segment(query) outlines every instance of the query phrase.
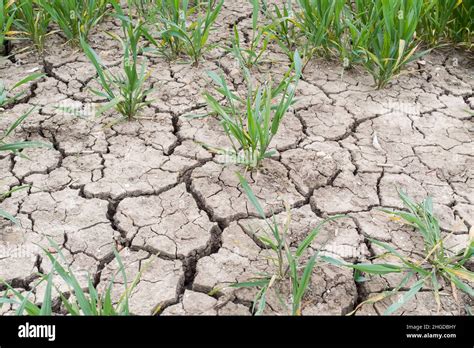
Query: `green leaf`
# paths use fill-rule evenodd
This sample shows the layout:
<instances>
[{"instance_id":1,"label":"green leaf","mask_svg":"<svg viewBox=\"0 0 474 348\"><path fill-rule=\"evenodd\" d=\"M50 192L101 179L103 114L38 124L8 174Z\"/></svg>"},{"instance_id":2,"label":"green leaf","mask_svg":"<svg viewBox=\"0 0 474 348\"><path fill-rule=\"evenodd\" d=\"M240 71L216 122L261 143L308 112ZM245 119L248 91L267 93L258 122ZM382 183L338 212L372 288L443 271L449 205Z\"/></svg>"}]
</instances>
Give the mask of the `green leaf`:
<instances>
[{"instance_id":1,"label":"green leaf","mask_svg":"<svg viewBox=\"0 0 474 348\"><path fill-rule=\"evenodd\" d=\"M391 305L385 310L384 315L389 315L395 312L401 307L404 305L418 293L422 288L424 284L425 280L425 278L423 278L418 281L411 287L409 291L405 292L403 296L402 296Z\"/></svg>"},{"instance_id":2,"label":"green leaf","mask_svg":"<svg viewBox=\"0 0 474 348\"><path fill-rule=\"evenodd\" d=\"M16 83L12 88L12 90L17 88L21 86L22 85L34 80L38 79L38 78L46 76L44 73L34 73L29 75L25 78Z\"/></svg>"},{"instance_id":3,"label":"green leaf","mask_svg":"<svg viewBox=\"0 0 474 348\"><path fill-rule=\"evenodd\" d=\"M239 288L256 287L260 287L268 285L270 279L261 279L263 280L250 281L246 282L242 282L231 284L230 286L234 288Z\"/></svg>"},{"instance_id":4,"label":"green leaf","mask_svg":"<svg viewBox=\"0 0 474 348\"><path fill-rule=\"evenodd\" d=\"M52 288L53 272L50 272L47 277L47 280L46 287L41 308L40 315L45 316L50 316L52 313L52 292L51 294Z\"/></svg>"},{"instance_id":5,"label":"green leaf","mask_svg":"<svg viewBox=\"0 0 474 348\"><path fill-rule=\"evenodd\" d=\"M266 218L264 211L259 202L255 196L247 181L240 173L236 172L236 176L237 175L242 186L248 198L259 214L262 218Z\"/></svg>"}]
</instances>

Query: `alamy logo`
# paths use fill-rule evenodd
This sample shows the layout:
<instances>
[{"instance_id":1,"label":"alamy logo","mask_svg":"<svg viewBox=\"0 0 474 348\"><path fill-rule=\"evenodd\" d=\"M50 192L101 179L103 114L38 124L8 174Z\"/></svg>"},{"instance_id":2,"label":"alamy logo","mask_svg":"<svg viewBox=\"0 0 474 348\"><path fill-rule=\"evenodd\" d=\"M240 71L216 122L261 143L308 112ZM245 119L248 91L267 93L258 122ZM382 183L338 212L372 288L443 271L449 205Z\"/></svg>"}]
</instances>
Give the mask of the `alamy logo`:
<instances>
[{"instance_id":1,"label":"alamy logo","mask_svg":"<svg viewBox=\"0 0 474 348\"><path fill-rule=\"evenodd\" d=\"M55 341L55 325L39 325L29 324L28 322L24 325L20 325L18 328L18 337L23 338L46 338L50 341Z\"/></svg>"}]
</instances>

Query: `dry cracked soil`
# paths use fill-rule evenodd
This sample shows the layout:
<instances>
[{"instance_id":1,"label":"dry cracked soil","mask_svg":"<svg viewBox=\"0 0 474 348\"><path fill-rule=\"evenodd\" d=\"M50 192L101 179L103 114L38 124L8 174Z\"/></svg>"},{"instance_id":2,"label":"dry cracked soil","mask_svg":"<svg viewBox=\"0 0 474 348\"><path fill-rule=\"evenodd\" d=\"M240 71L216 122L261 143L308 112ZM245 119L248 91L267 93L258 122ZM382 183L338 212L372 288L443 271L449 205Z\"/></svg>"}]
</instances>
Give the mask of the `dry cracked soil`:
<instances>
[{"instance_id":1,"label":"dry cracked soil","mask_svg":"<svg viewBox=\"0 0 474 348\"><path fill-rule=\"evenodd\" d=\"M26 96L3 112L0 122L1 132L31 106L37 106L13 137L19 140L38 140L52 147L27 150L28 158L0 154L0 193L22 184L32 186L1 201L0 208L12 213L20 222L19 226L0 220L0 276L21 291L29 291L38 279L38 272L46 272L52 267L38 246L47 246L49 237L61 246L68 264L85 280L90 272L99 288L107 286L118 267L112 248L119 248L130 283L138 272L143 272L129 302L133 314L192 315L250 315L254 290L229 288L233 282L243 281L272 267L267 251L256 238L263 224L239 185L235 172L243 168L223 163L223 159L198 145L230 146L216 118L186 118L188 114L206 112L202 91L211 87L206 71L222 71L235 91L245 91L242 76L232 57L220 47L212 51L198 67L149 56L146 61L152 72L150 83L154 88L151 104L136 121L116 123L113 111L101 118L77 117L61 111L57 106L97 106L103 101L93 96L89 89L97 86L95 70L82 53L65 45L58 33L49 38L47 55L40 58L15 46L13 59L1 62L0 75L8 86L36 70L47 75L25 87ZM290 206L292 217L289 237L295 246L324 217L344 213L348 217L328 224L310 247L350 262L364 262L384 252L368 240L372 238L387 242L406 254L416 256L422 249L422 238L412 230L380 212L380 208L402 208L396 188L403 188L418 201L430 194L444 234L450 234L450 249L465 247L474 219L474 124L471 114L474 107L474 69L472 60L459 51L431 52L423 66L410 65L409 73L396 78L386 90L375 90L371 77L360 69L343 72L338 63L315 58L307 66L297 91L297 104L289 111L273 144L278 154L264 161L260 171L245 174L269 217L274 212L278 221L286 219L284 202ZM396 287L400 279L394 276L374 277L363 283L354 282L353 271L332 266L315 268L302 314L341 315L352 311L356 305L374 294ZM211 40L224 43L236 22L245 34L251 29L251 7L247 0L226 1ZM120 66L120 44L105 36L105 31L121 32L118 21L109 18L95 29L90 38L91 45L109 66ZM253 72L258 79L280 75L290 66L286 56L271 46L262 64ZM437 306L429 288L420 291L410 305L404 307L396 314L435 314ZM456 302L449 286L443 287L440 315L463 314L465 306L474 300L460 295ZM359 314L378 315L396 298L363 307ZM287 314L276 297L269 296L266 314ZM116 297L122 293L124 280L120 275L113 278ZM41 302L44 285L33 290L31 297ZM3 307L0 313L12 315L14 307Z\"/></svg>"}]
</instances>

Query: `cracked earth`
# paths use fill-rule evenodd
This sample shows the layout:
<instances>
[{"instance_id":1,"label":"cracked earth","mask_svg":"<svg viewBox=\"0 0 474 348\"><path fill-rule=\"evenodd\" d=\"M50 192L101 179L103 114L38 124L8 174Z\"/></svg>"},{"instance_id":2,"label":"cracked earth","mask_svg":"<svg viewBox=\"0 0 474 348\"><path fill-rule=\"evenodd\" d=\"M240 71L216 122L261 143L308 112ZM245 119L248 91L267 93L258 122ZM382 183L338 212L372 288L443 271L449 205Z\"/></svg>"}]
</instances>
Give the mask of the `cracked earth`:
<instances>
[{"instance_id":1,"label":"cracked earth","mask_svg":"<svg viewBox=\"0 0 474 348\"><path fill-rule=\"evenodd\" d=\"M198 145L230 146L216 118L185 118L190 113L205 113L203 90L212 88L205 71L222 71L235 91L245 91L241 74L231 56L221 48L214 49L198 68L149 56L146 62L152 71L153 101L137 121L113 124L113 111L101 118L81 118L59 111L56 106L100 105L101 101L87 90L97 86L93 67L83 54L63 45L61 36L51 35L48 54L43 58L13 49L14 59L1 62L0 76L8 85L37 70L47 75L26 87L25 97L2 113L0 132L32 106L37 106L13 137L19 140L35 140L50 144L51 148L30 149L26 153L29 159L0 154L0 193L22 184L32 185L1 201L0 208L12 213L20 222L19 226L0 220L0 277L22 292L32 289L40 273L52 268L37 245L48 246L48 237L60 245L69 265L79 274L90 274L99 288L107 286L118 267L112 251L117 247L125 265L128 283L142 270L142 275L130 298L130 307L133 314L190 315L250 315L254 291L229 288L230 283L247 280L258 272L272 269L267 252L256 237L264 226L238 184L235 165L223 164L223 159ZM404 188L416 201L431 195L444 234L451 234L448 247L455 251L467 245L469 230L474 224L474 125L471 114L474 107L474 62L461 52L431 52L421 70L416 64L409 67L410 74L399 76L386 90L375 90L371 76L357 69L343 73L338 63L315 59L309 62L297 90L297 102L287 115L272 145L278 154L264 161L259 173L245 173L268 216L274 213L278 222L286 220L285 203L291 207L290 241L296 245L324 218L336 214L347 214L346 218L328 224L310 247L350 262L367 262L384 251L369 242L370 237L389 243L409 256L422 250L422 238L411 229L388 218L379 208L403 208L395 188ZM399 276L375 277L362 284L354 282L352 271L331 266L315 268L302 313L309 315L345 315L367 298L398 285ZM211 40L222 43L229 37L235 22L245 34L251 29L251 7L247 0L226 2ZM109 18L91 33L90 43L109 66L120 66L120 46L105 35L105 30L120 33L119 23ZM271 47L262 65L252 73L260 80L284 73L290 64L277 47ZM403 307L397 314L436 314L437 305L429 289L422 289L410 305ZM474 299L459 295L459 302L452 297L450 285L443 286L441 315L464 314L465 306L472 305ZM362 307L358 314L379 315L395 298ZM277 298L269 297L265 314L287 314ZM113 279L116 298L122 293L125 280L119 275ZM44 286L35 289L31 298L41 301ZM0 314L12 314L14 308L2 307Z\"/></svg>"}]
</instances>

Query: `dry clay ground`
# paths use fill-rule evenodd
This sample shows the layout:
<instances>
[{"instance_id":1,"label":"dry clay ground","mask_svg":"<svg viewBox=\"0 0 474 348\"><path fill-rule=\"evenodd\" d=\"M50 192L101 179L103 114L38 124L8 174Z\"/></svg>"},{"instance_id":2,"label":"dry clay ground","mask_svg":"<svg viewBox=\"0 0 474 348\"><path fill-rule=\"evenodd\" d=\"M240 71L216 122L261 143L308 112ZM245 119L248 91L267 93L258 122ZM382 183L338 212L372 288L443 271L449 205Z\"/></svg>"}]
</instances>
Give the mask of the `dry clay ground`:
<instances>
[{"instance_id":1,"label":"dry clay ground","mask_svg":"<svg viewBox=\"0 0 474 348\"><path fill-rule=\"evenodd\" d=\"M188 314L249 315L254 292L243 289L236 291L228 287L230 283L247 280L260 271L272 271L267 252L252 233L262 225L239 185L234 172L243 168L222 164L222 159L203 149L196 141L219 146L229 145L216 119L185 119L184 114L205 112L201 91L211 86L205 71L223 71L234 90L245 91L240 73L230 55L218 48L211 52L198 68L150 56L146 62L152 70L151 83L155 88L152 105L144 111L140 120L110 125L115 113L99 118L79 118L56 109L57 105L100 105L101 100L92 97L87 88L96 86L94 69L82 53L72 50L57 34L48 40L48 54L42 59L32 54L17 53L12 61L3 62L0 71L2 79L10 85L37 68L47 76L27 87L25 97L1 115L1 131L33 105L38 106L14 137L50 143L52 148L27 150L29 160L4 154L0 158L0 193L20 184L32 184L30 189L17 192L0 204L1 208L14 214L22 226L0 221L0 275L15 287L26 292L36 283L38 271L47 272L51 266L36 245L48 246L47 236L61 245L69 265L83 278L90 271L99 287L104 287L118 267L111 250L119 248L130 282L140 270L144 271L130 299L133 314ZM283 201L292 206L291 239L295 246L324 217L341 213L349 216L327 226L311 247L351 262L368 261L383 251L368 241L368 237L388 242L417 259L424 246L419 235L379 211L380 207L402 208L395 188L403 188L418 201L432 195L444 233L455 230L447 242L454 251L467 245L469 227L474 226L474 124L467 110L474 109L472 62L463 53L435 53L428 56L422 70L399 78L386 90L375 91L371 77L359 69L342 74L339 64L316 59L310 62L298 87L298 102L287 115L273 143L279 154L265 161L260 172L246 175L269 216L273 210L281 222L286 218ZM364 283L355 283L351 270L326 265L315 269L302 314L345 314L370 296L398 286L399 276L375 277ZM226 1L212 40L224 43L234 23L248 33L251 11L247 0ZM120 46L103 33L108 30L120 32L119 23L109 18L91 36L90 41L107 65L120 65ZM288 60L273 47L255 74L260 81L270 74L280 76L288 67ZM397 314L436 314L436 303L428 286ZM459 294L459 303L453 298L449 284L443 288L441 315L462 314L473 301ZM395 298L363 307L359 314L380 314ZM277 297L269 296L266 314L286 314ZM123 292L123 279L117 275L114 290L117 296ZM41 302L44 285L39 286L30 297ZM12 308L3 307L1 313L12 314Z\"/></svg>"}]
</instances>

